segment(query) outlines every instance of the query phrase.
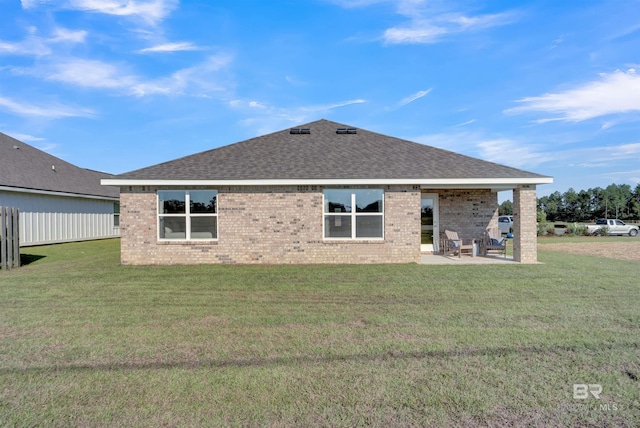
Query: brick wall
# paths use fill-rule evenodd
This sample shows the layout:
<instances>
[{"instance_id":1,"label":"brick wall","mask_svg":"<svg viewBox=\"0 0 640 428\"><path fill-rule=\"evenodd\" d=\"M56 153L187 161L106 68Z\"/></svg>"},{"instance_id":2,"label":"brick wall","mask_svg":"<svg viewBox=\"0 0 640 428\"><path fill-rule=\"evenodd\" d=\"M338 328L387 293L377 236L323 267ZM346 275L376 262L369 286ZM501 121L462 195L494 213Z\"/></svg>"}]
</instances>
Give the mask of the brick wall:
<instances>
[{"instance_id":1,"label":"brick wall","mask_svg":"<svg viewBox=\"0 0 640 428\"><path fill-rule=\"evenodd\" d=\"M487 189L456 189L440 190L424 190L426 192L439 194L439 229L442 237L445 230L457 231L462 239L480 239L487 227L498 227L498 210L497 193Z\"/></svg>"},{"instance_id":2,"label":"brick wall","mask_svg":"<svg viewBox=\"0 0 640 428\"><path fill-rule=\"evenodd\" d=\"M156 191L164 187L121 187L121 258L123 264L199 264L203 263L278 264L331 263L397 263L420 262L420 190L410 186L381 186L385 191L385 239L365 241L328 241L323 239L322 230L323 221L322 190L321 186L255 187L218 187L218 240L203 242L177 242L157 241ZM188 190L197 187L184 187Z\"/></svg>"},{"instance_id":3,"label":"brick wall","mask_svg":"<svg viewBox=\"0 0 640 428\"><path fill-rule=\"evenodd\" d=\"M537 263L537 239L536 226L537 222L536 209L537 204L536 195L536 185L523 185L513 190L513 196L514 222L513 226L514 232L514 260L523 263Z\"/></svg>"}]
</instances>

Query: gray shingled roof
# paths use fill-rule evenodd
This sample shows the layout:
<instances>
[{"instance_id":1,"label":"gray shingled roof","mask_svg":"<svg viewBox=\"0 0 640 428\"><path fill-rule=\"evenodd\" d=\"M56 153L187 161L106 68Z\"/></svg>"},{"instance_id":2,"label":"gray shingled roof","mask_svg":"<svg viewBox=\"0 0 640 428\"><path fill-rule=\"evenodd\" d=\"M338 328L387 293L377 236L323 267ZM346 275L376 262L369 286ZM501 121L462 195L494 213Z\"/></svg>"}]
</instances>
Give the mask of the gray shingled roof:
<instances>
[{"instance_id":1,"label":"gray shingled roof","mask_svg":"<svg viewBox=\"0 0 640 428\"><path fill-rule=\"evenodd\" d=\"M449 151L360 129L354 134L336 134L337 128L350 128L350 126L325 120L318 120L295 128L309 128L310 134L291 134L289 129L258 137L119 175L114 179L137 180L246 180L279 179L404 179L481 178L548 178L541 175L466 156Z\"/></svg>"},{"instance_id":2,"label":"gray shingled roof","mask_svg":"<svg viewBox=\"0 0 640 428\"><path fill-rule=\"evenodd\" d=\"M81 168L71 164L0 132L0 186L13 187L27 189L59 192L113 198L119 198L119 188L110 186L102 186L99 181L105 178L112 178L113 175ZM55 165L55 171L51 167Z\"/></svg>"}]
</instances>

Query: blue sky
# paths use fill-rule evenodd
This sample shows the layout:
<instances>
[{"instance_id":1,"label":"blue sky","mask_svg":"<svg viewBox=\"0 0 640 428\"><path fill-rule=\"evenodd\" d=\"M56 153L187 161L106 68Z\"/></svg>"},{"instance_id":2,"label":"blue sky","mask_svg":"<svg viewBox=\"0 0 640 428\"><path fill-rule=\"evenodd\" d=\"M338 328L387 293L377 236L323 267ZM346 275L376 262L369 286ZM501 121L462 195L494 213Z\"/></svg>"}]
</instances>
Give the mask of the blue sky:
<instances>
[{"instance_id":1,"label":"blue sky","mask_svg":"<svg viewBox=\"0 0 640 428\"><path fill-rule=\"evenodd\" d=\"M538 194L623 183L640 184L640 1L482 1L370 0L208 1L146 0L0 0L0 130L79 166L117 174L323 118L552 176L556 182L540 187Z\"/></svg>"}]
</instances>

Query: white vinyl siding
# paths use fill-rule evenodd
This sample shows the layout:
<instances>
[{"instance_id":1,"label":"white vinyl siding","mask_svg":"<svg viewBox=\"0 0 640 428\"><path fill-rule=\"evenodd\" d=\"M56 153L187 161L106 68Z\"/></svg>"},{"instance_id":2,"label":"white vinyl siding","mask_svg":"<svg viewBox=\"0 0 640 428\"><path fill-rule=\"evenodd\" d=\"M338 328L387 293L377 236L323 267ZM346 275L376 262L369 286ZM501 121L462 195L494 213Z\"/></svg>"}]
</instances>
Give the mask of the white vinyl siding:
<instances>
[{"instance_id":1,"label":"white vinyl siding","mask_svg":"<svg viewBox=\"0 0 640 428\"><path fill-rule=\"evenodd\" d=\"M90 199L29 193L11 192L0 191L0 205L15 207L20 210L20 245L25 246L77 241L115 237L119 236L119 228L113 225L113 215L114 201L110 200Z\"/></svg>"}]
</instances>

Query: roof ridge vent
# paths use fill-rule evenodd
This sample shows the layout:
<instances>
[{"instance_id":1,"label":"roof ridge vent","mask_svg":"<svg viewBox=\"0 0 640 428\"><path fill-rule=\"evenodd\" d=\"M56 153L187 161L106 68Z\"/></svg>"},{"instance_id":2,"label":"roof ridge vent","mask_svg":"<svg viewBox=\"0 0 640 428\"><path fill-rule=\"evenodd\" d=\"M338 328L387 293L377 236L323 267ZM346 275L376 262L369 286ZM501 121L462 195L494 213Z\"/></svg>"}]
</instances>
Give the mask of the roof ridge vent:
<instances>
[{"instance_id":1,"label":"roof ridge vent","mask_svg":"<svg viewBox=\"0 0 640 428\"><path fill-rule=\"evenodd\" d=\"M357 129L355 128L337 128L336 133L337 134L357 134Z\"/></svg>"},{"instance_id":2,"label":"roof ridge vent","mask_svg":"<svg viewBox=\"0 0 640 428\"><path fill-rule=\"evenodd\" d=\"M290 130L290 134L310 134L310 128L291 128Z\"/></svg>"}]
</instances>

